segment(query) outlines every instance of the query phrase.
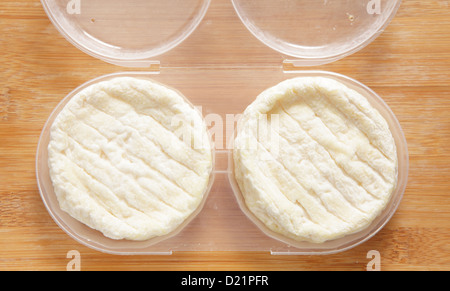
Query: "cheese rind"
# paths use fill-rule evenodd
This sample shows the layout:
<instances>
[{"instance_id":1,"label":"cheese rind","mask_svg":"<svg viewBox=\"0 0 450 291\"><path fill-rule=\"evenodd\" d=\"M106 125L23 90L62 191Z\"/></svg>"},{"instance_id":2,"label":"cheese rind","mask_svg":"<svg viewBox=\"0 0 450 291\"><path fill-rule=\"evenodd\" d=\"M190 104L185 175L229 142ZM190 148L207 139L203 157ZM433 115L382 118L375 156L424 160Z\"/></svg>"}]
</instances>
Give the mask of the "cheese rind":
<instances>
[{"instance_id":1,"label":"cheese rind","mask_svg":"<svg viewBox=\"0 0 450 291\"><path fill-rule=\"evenodd\" d=\"M177 229L190 216L197 210L203 200L210 182L212 167L212 149L209 135L201 114L177 92L153 81L129 77L118 77L111 80L97 83L88 87L73 97L57 116L51 127L50 140L48 147L50 177L61 209L88 226L101 232L107 237L118 240L123 239L141 241L169 234Z\"/></svg>"},{"instance_id":2,"label":"cheese rind","mask_svg":"<svg viewBox=\"0 0 450 291\"><path fill-rule=\"evenodd\" d=\"M321 243L346 236L367 228L385 208L396 188L398 162L395 142L387 122L364 96L333 79L318 77L302 77L285 81L263 92L245 111L239 123L238 131L234 144L234 175L247 208L269 229L294 240Z\"/></svg>"}]
</instances>

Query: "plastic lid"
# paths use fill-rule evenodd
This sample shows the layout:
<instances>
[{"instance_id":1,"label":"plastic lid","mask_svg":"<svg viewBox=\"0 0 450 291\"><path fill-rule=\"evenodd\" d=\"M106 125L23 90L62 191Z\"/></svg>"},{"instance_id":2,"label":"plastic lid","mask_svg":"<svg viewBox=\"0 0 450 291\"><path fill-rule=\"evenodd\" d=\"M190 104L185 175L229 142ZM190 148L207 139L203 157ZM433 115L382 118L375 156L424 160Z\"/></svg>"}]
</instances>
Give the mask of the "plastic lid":
<instances>
[{"instance_id":1,"label":"plastic lid","mask_svg":"<svg viewBox=\"0 0 450 291\"><path fill-rule=\"evenodd\" d=\"M193 32L202 20L209 6L211 0L126 0L72 0L68 1L54 0L41 0L44 7L50 19L62 34L71 42L81 50L95 57L114 64L131 67L147 66L152 63L150 59L166 52L177 46Z\"/></svg>"},{"instance_id":2,"label":"plastic lid","mask_svg":"<svg viewBox=\"0 0 450 291\"><path fill-rule=\"evenodd\" d=\"M297 58L298 65L318 65L335 61L351 54L363 48L377 37L389 23L396 13L402 0L264 0L231 0L239 16L247 28L260 40L268 46L286 55Z\"/></svg>"}]
</instances>

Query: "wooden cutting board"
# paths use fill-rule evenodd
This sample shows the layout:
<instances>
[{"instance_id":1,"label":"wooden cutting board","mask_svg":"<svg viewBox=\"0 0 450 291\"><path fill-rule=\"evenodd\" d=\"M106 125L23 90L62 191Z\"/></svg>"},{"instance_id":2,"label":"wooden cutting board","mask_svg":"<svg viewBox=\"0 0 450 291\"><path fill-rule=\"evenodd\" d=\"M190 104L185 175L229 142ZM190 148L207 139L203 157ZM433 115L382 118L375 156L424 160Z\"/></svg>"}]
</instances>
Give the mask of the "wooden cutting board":
<instances>
[{"instance_id":1,"label":"wooden cutting board","mask_svg":"<svg viewBox=\"0 0 450 291\"><path fill-rule=\"evenodd\" d=\"M39 0L2 0L0 4L0 219L0 270L65 270L71 260L68 256L72 250L81 255L81 270L365 270L372 259L372 250L379 254L381 270L450 270L450 15L450 0L404 1L397 16L381 36L362 51L332 64L321 66L315 69L332 71L352 77L374 89L389 105L401 123L409 145L410 157L410 175L404 198L397 212L385 228L368 242L346 252L327 256L274 256L266 252L176 252L170 256L118 256L101 253L81 245L72 239L55 224L43 204L38 191L35 176L35 154L40 133L50 113L65 95L83 83L101 75L127 70L95 59L78 50L62 37L48 19ZM202 24L183 44L163 56L161 62L167 66L179 67L236 66L278 66L284 59L254 38L245 28L237 17L229 0L214 0Z\"/></svg>"}]
</instances>

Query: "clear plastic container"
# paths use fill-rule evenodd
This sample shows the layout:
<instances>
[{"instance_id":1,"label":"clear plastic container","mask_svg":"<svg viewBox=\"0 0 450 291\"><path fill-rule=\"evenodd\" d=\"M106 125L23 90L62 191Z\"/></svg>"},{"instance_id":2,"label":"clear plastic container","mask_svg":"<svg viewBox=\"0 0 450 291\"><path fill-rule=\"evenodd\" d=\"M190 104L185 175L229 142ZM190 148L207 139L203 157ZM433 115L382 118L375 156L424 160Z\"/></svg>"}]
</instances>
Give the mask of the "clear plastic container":
<instances>
[{"instance_id":1,"label":"clear plastic container","mask_svg":"<svg viewBox=\"0 0 450 291\"><path fill-rule=\"evenodd\" d=\"M51 126L58 115L64 108L71 99L84 89L98 82L109 80L118 76L132 76L136 78L148 79L154 81L148 74L133 73L127 74L116 74L100 77L84 84L67 95L53 111L42 131L38 146L37 155L36 168L38 187L45 205L50 214L56 223L73 238L86 245L98 250L103 251L133 253L133 250L147 248L176 235L182 231L202 210L207 199L212 186L214 183L215 171L212 171L209 179L209 183L199 206L181 225L172 232L164 236L158 237L142 242L126 241L124 240L120 241L107 238L101 233L87 226L73 218L68 214L60 209L50 176L48 161L48 147L50 139ZM215 149L212 147L213 169L215 168L214 161L215 153ZM181 94L190 105L195 106L183 95Z\"/></svg>"},{"instance_id":2,"label":"clear plastic container","mask_svg":"<svg viewBox=\"0 0 450 291\"><path fill-rule=\"evenodd\" d=\"M397 154L398 162L397 185L387 206L377 218L365 229L359 232L337 239L325 242L320 244L307 242L300 242L286 237L271 230L260 221L247 207L239 187L235 179L234 170L234 162L232 152L230 150L229 163L229 179L241 209L253 223L259 227L259 229L271 237L285 243L290 246L288 251L278 251L278 253L313 254L329 254L344 251L352 248L368 240L381 230L394 214L402 199L407 183L408 178L409 160L407 143L403 132L401 126L393 113L382 99L371 89L355 80L339 74L327 72L313 71L304 71L302 72L296 72L294 76L313 77L325 77L333 79L342 83L366 97L372 106L379 111L381 115L385 118L393 135L398 152Z\"/></svg>"},{"instance_id":3,"label":"clear plastic container","mask_svg":"<svg viewBox=\"0 0 450 291\"><path fill-rule=\"evenodd\" d=\"M283 0L279 1L267 0L232 0L235 9L243 23L254 36L271 48L285 55L296 58L294 61L297 66L310 66L319 65L335 61L354 53L368 45L384 30L396 13L401 4L401 0L373 0L369 1L355 0Z\"/></svg>"},{"instance_id":4,"label":"clear plastic container","mask_svg":"<svg viewBox=\"0 0 450 291\"><path fill-rule=\"evenodd\" d=\"M41 0L50 19L64 37L81 50L95 57L114 64L130 67L146 67L155 62L154 58L174 48L184 40L197 28L207 11L211 0L168 0L162 1L124 0L73 0L69 1L51 0ZM265 44L284 55L295 58L293 62L299 66L319 65L335 61L358 51L374 40L388 25L400 6L402 0L276 0L231 0L239 17L252 34Z\"/></svg>"},{"instance_id":5,"label":"clear plastic container","mask_svg":"<svg viewBox=\"0 0 450 291\"><path fill-rule=\"evenodd\" d=\"M42 198L48 210L58 225L72 237L85 245L100 251L116 254L170 254L175 251L266 251L275 254L328 254L347 250L365 241L377 233L391 218L400 202L406 186L408 174L408 151L406 141L397 119L380 97L365 86L344 76L328 72L307 71L293 72L286 72L279 68L227 70L217 69L194 69L186 70L179 68L165 69L158 73L127 72L104 76L84 84L66 97L55 109L44 128L38 146L36 166L38 183ZM47 154L50 127L55 117L69 100L79 91L90 84L117 76L131 76L155 80L178 90L193 104L201 110L214 138L215 148L215 161L214 180L204 205L188 224L183 225L177 232L165 237L145 242L119 241L108 239L101 234L80 223L61 211L58 205L48 173ZM366 96L372 105L379 110L389 124L397 145L399 162L398 185L387 208L370 227L359 233L337 240L319 244L300 243L286 240L264 228L247 210L242 201L239 189L235 184L231 157L232 153L231 145L233 140L235 127L239 116L245 109L264 90L283 81L297 76L323 76L336 79ZM209 98L213 93L217 98Z\"/></svg>"},{"instance_id":6,"label":"clear plastic container","mask_svg":"<svg viewBox=\"0 0 450 291\"><path fill-rule=\"evenodd\" d=\"M127 255L170 254L177 251L266 251L275 254L329 254L344 251L362 243L374 235L389 221L399 204L406 186L408 173L408 151L406 142L400 126L394 115L380 97L363 85L344 76L328 72L308 71L284 71L281 62L279 66L255 67L209 67L162 67L157 72L122 72L97 78L82 85L66 96L56 108L48 120L42 132L37 150L36 171L39 189L44 203L53 219L66 233L79 242L93 249L107 253ZM282 81L297 76L325 76L336 79L361 92L380 112L390 124L398 149L399 161L398 186L387 208L369 228L357 234L323 244L302 244L284 239L264 229L246 209L234 180L230 147L238 117L260 93ZM68 101L78 92L87 86L117 76L129 76L152 79L181 92L190 102L201 110L211 130L215 145L215 163L214 178L203 205L191 218L175 232L167 236L144 242L120 241L110 239L73 219L59 208L48 173L47 150L51 125L56 116ZM193 32L205 14L211 0L170 0L164 1L134 0L125 2L121 0L60 1L56 0L41 0L49 17L64 36L84 52L108 62L127 67L143 67L159 62L157 57L176 46ZM248 28L263 40L262 36L277 35L269 31L272 26L260 21L264 11L271 11L267 21L277 26L276 31L282 32L283 25L292 28L285 20L293 18L279 14L296 3L302 3L293 10L310 5L315 8L306 13L309 26L297 21L291 36L298 36L297 40L305 40L301 33L310 26L316 27L326 15L348 13L355 18L348 28L339 28L342 37L328 38L331 48L315 50L320 47L327 47L327 39L316 39L325 43L314 42L312 33L308 43L301 44L295 39L285 38L281 35L265 43L286 55L294 56L293 63L300 65L312 65L332 61L342 57L365 45L379 33L392 17L401 1L381 0L381 14L358 14L355 9L344 12L345 8L368 7L366 1L339 1L342 5L336 6L335 1L270 1L266 0L250 1L233 0L233 5ZM379 25L361 26L359 30L353 30L361 23L367 23L369 18ZM334 44L347 42L347 49L333 50ZM316 50L315 54L304 54L301 48L310 46L309 52ZM355 37L359 34L366 40L356 45ZM326 8L315 16L316 10L320 8L319 2ZM280 7L274 9L272 3L278 3ZM292 43L291 50L283 46Z\"/></svg>"},{"instance_id":7,"label":"clear plastic container","mask_svg":"<svg viewBox=\"0 0 450 291\"><path fill-rule=\"evenodd\" d=\"M154 63L154 58L176 47L190 35L197 28L207 11L211 0L169 0L159 1L137 0L73 0L69 1L51 0L41 0L47 14L55 26L64 37L79 49L92 56L113 64L129 67L147 67Z\"/></svg>"}]
</instances>

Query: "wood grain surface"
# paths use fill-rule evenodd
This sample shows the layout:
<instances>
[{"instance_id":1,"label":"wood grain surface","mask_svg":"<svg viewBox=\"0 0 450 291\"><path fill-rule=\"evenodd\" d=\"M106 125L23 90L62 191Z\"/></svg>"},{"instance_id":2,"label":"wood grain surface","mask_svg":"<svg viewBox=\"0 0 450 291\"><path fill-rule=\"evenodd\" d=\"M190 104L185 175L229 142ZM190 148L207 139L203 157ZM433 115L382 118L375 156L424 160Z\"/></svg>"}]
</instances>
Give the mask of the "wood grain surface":
<instances>
[{"instance_id":1,"label":"wood grain surface","mask_svg":"<svg viewBox=\"0 0 450 291\"><path fill-rule=\"evenodd\" d=\"M314 68L340 73L356 79L374 89L389 105L402 125L409 145L410 169L408 185L402 202L395 215L383 230L367 242L346 252L327 256L274 256L266 252L175 252L170 256L116 256L95 251L76 242L58 227L47 212L38 191L35 173L35 154L41 130L53 109L70 91L89 80L105 74L130 70L105 63L81 52L62 37L47 17L40 2L36 0L1 0L0 6L0 270L66 270L69 251L76 250L81 253L81 270L366 270L368 251L375 250L381 254L381 270L450 270L450 22L450 0L404 0L396 17L381 36L361 51L335 63ZM247 31L237 16L229 0L213 0L207 15L196 31L178 47L161 57L161 67L206 68L256 67L279 66L283 61L283 57L262 44ZM226 108L228 103L219 101Z\"/></svg>"}]
</instances>

